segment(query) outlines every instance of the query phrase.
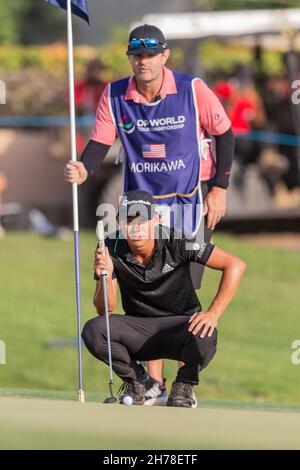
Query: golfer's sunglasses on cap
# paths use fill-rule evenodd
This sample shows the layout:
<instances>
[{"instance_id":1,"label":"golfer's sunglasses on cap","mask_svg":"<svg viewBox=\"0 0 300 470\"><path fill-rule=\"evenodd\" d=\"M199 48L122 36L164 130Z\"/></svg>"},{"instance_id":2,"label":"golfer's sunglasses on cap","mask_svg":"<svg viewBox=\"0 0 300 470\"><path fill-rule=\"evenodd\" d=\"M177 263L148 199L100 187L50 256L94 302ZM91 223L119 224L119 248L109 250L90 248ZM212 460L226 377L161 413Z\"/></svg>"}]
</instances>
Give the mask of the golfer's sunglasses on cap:
<instances>
[{"instance_id":1,"label":"golfer's sunglasses on cap","mask_svg":"<svg viewBox=\"0 0 300 470\"><path fill-rule=\"evenodd\" d=\"M142 47L153 49L159 46L166 47L166 43L162 43L157 40L159 39L151 38L146 38L144 39L133 39L129 41L129 50L133 50L138 49Z\"/></svg>"}]
</instances>

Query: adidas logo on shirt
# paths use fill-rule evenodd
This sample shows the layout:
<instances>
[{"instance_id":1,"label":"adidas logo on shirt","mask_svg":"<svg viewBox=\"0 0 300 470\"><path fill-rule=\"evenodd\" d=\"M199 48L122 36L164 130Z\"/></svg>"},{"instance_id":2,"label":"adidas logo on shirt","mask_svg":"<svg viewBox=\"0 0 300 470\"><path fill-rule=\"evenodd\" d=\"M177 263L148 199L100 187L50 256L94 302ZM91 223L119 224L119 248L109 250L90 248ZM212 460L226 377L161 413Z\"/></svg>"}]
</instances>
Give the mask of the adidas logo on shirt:
<instances>
[{"instance_id":1,"label":"adidas logo on shirt","mask_svg":"<svg viewBox=\"0 0 300 470\"><path fill-rule=\"evenodd\" d=\"M174 270L174 268L168 264L167 263L163 266L162 271L163 275L164 274Z\"/></svg>"}]
</instances>

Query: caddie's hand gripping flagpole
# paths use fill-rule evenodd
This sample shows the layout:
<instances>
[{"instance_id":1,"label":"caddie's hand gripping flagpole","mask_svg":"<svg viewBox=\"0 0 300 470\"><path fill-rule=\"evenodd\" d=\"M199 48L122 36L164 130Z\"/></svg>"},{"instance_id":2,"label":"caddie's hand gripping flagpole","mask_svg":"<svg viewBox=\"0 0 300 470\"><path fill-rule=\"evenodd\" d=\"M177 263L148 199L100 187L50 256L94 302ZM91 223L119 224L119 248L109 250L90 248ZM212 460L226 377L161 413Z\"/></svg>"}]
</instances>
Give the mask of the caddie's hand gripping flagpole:
<instances>
[{"instance_id":1,"label":"caddie's hand gripping flagpole","mask_svg":"<svg viewBox=\"0 0 300 470\"><path fill-rule=\"evenodd\" d=\"M79 222L78 199L78 187L76 183L72 183L72 188L73 220L74 240L75 275L76 300L77 318L77 336L78 358L78 380L79 384L78 397L79 402L85 402L85 397L83 388L82 369L82 358L81 335L81 315L80 292L80 274L79 251ZM72 14L71 5L71 0L67 0L67 20L68 42L68 61L69 83L69 106L70 120L71 142L71 160L76 162L76 129L75 106L74 77L73 44Z\"/></svg>"}]
</instances>

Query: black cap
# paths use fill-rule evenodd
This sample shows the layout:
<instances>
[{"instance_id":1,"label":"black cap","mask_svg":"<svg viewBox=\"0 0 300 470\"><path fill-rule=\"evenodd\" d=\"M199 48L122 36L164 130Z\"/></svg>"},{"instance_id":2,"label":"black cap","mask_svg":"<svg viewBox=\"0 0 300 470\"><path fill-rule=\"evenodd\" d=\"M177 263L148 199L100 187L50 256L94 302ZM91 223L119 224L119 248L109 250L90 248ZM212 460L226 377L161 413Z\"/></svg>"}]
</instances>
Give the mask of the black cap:
<instances>
[{"instance_id":1,"label":"black cap","mask_svg":"<svg viewBox=\"0 0 300 470\"><path fill-rule=\"evenodd\" d=\"M125 220L130 217L140 216L146 220L151 220L155 215L155 202L152 196L148 192L141 190L135 190L125 193L121 198L119 204L119 209L118 214L119 220Z\"/></svg>"},{"instance_id":2,"label":"black cap","mask_svg":"<svg viewBox=\"0 0 300 470\"><path fill-rule=\"evenodd\" d=\"M163 34L161 30L155 26L151 25L144 24L144 25L139 26L132 30L129 37L129 42L134 39L146 39L148 38L153 39L157 39L159 44L158 47L152 48L147 48L143 46L138 49L134 49L130 50L128 44L127 55L139 54L150 55L155 55L163 52L168 49L168 45Z\"/></svg>"}]
</instances>

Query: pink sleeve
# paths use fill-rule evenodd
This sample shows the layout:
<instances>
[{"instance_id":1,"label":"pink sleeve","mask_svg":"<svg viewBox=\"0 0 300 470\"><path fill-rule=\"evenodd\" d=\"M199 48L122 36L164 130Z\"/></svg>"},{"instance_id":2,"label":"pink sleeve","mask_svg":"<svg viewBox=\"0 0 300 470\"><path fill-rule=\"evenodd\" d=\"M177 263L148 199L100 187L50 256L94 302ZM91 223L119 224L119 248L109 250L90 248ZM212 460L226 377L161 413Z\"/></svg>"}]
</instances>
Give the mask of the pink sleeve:
<instances>
[{"instance_id":1,"label":"pink sleeve","mask_svg":"<svg viewBox=\"0 0 300 470\"><path fill-rule=\"evenodd\" d=\"M200 126L206 130L210 134L215 135L219 135L225 133L231 126L231 122L228 117L222 105L217 97L209 87L200 79L199 79L194 82L195 86L196 97L199 115Z\"/></svg>"},{"instance_id":2,"label":"pink sleeve","mask_svg":"<svg viewBox=\"0 0 300 470\"><path fill-rule=\"evenodd\" d=\"M116 139L117 135L115 123L110 109L109 84L107 85L104 90L101 96L96 113L93 130L91 136L91 140L108 145L112 145Z\"/></svg>"}]
</instances>

